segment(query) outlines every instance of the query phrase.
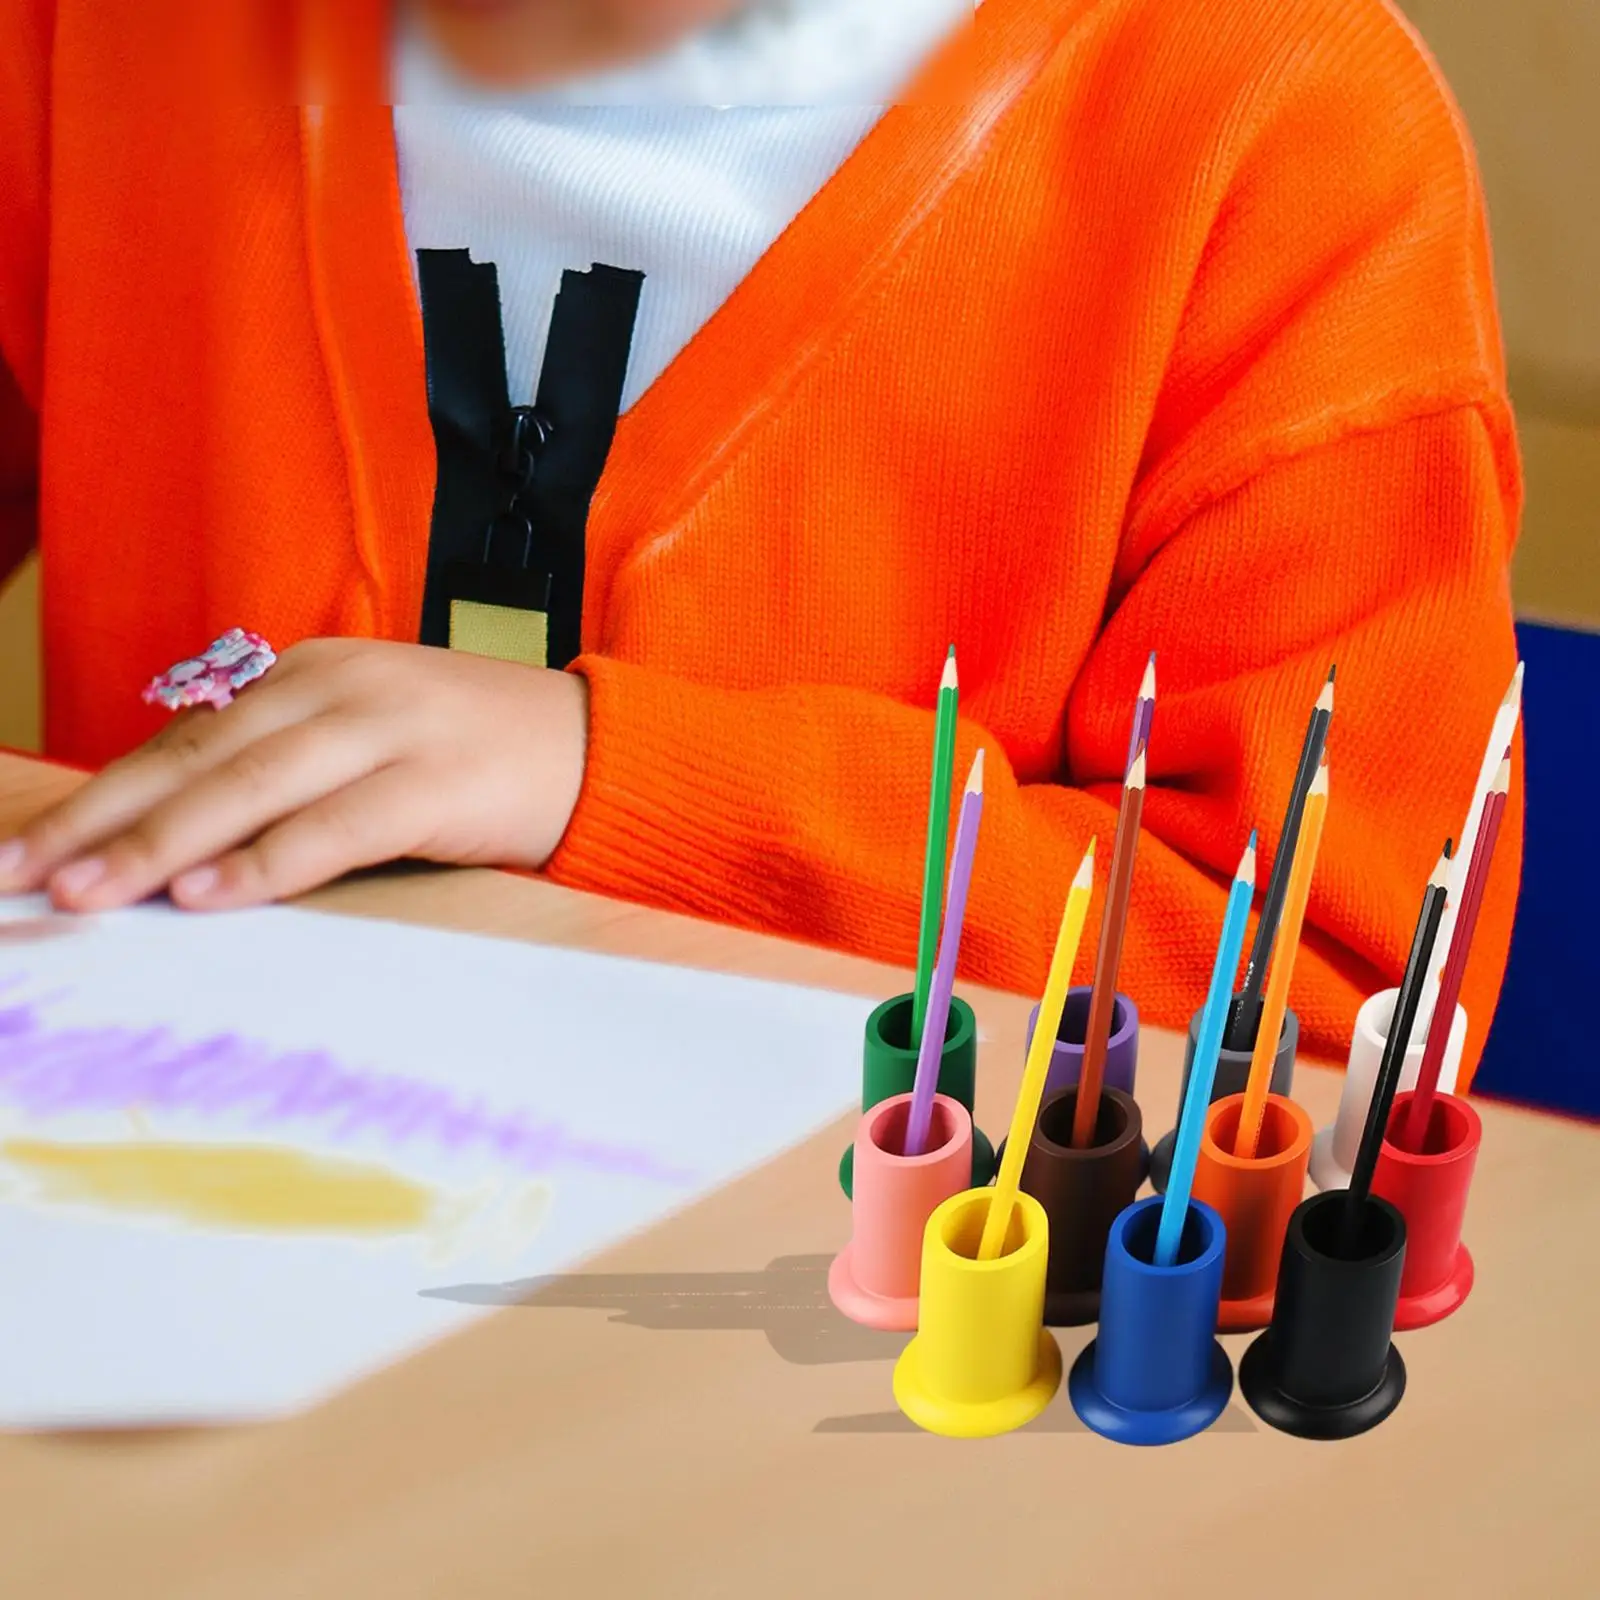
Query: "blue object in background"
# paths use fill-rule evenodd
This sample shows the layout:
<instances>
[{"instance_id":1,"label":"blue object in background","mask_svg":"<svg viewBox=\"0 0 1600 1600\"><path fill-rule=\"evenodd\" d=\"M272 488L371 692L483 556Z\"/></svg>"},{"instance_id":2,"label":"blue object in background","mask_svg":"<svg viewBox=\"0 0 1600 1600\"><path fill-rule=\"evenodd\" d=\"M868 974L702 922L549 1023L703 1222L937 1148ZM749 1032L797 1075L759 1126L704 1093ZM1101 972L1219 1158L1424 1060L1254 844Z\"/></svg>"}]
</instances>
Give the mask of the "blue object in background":
<instances>
[{"instance_id":1,"label":"blue object in background","mask_svg":"<svg viewBox=\"0 0 1600 1600\"><path fill-rule=\"evenodd\" d=\"M1600 1117L1600 1050L1595 1037L1596 1012L1600 1009L1600 852L1595 845L1600 791L1600 634L1525 623L1516 628L1526 669L1523 702L1526 803L1522 881L1505 982L1473 1088L1478 1093L1572 1114Z\"/></svg>"}]
</instances>

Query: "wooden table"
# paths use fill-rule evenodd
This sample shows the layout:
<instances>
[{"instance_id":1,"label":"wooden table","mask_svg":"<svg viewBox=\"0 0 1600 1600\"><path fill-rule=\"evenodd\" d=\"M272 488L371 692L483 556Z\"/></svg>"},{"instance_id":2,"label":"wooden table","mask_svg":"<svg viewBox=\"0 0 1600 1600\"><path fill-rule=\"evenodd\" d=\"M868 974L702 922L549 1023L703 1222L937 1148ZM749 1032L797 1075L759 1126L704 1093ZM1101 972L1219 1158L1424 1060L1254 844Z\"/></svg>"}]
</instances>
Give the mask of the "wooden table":
<instances>
[{"instance_id":1,"label":"wooden table","mask_svg":"<svg viewBox=\"0 0 1600 1600\"><path fill-rule=\"evenodd\" d=\"M1469 1227L1480 1283L1466 1308L1441 1327L1401 1337L1411 1384L1400 1410L1371 1436L1335 1446L1296 1442L1260 1426L1238 1398L1208 1434L1166 1450L1119 1449L1080 1428L1064 1395L1026 1432L967 1445L921 1435L894 1410L889 1373L903 1339L855 1330L827 1305L824 1270L850 1225L833 1173L852 1119L578 1271L551 1293L507 1308L296 1419L272 1426L178 1433L0 1438L0 1592L7 1600L153 1596L163 1600L529 1596L952 1596L1196 1595L1593 1597L1600 1594L1600 1275L1600 1140L1591 1128L1490 1105ZM904 973L486 872L398 874L339 886L314 898L322 908L583 947L882 995L905 987ZM1002 1127L1020 1071L1027 1002L967 989L987 1038L979 1079L979 1120ZM1179 1040L1151 1030L1142 1039L1139 1096L1158 1132L1176 1103ZM73 781L47 768L0 756L0 832ZM1339 1078L1307 1067L1296 1088L1319 1126L1335 1111ZM1089 1331L1061 1332L1068 1363Z\"/></svg>"}]
</instances>

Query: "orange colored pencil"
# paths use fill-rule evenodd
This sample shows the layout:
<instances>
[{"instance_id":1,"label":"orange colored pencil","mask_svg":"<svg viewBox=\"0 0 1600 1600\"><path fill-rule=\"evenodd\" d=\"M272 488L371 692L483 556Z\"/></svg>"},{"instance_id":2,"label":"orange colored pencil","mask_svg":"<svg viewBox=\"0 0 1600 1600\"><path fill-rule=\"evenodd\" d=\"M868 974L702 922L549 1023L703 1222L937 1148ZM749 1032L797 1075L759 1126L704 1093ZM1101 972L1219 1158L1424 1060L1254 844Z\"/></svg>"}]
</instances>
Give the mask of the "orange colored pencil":
<instances>
[{"instance_id":1,"label":"orange colored pencil","mask_svg":"<svg viewBox=\"0 0 1600 1600\"><path fill-rule=\"evenodd\" d=\"M1234 1155L1240 1159L1252 1159L1256 1153L1311 886L1321 841L1329 795L1328 767L1324 759L1308 791L1303 820L1290 873L1281 928L1264 1001L1235 1142Z\"/></svg>"}]
</instances>

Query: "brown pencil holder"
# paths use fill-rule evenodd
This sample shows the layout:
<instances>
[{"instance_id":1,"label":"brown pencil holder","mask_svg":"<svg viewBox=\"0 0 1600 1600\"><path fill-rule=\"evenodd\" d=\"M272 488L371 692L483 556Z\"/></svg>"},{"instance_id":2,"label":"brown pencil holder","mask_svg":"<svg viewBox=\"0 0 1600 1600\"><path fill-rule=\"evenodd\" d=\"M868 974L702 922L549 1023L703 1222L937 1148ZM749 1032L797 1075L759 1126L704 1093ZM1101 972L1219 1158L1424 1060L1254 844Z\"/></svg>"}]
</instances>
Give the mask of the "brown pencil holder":
<instances>
[{"instance_id":1,"label":"brown pencil holder","mask_svg":"<svg viewBox=\"0 0 1600 1600\"><path fill-rule=\"evenodd\" d=\"M1114 1219L1132 1202L1142 1180L1145 1160L1141 1142L1142 1117L1135 1100L1118 1089L1102 1088L1092 1144L1079 1150L1072 1147L1071 1136L1078 1091L1075 1085L1050 1096L1042 1105L1021 1177L1021 1189L1040 1201L1049 1222L1045 1312L1047 1326L1072 1326L1094 1322L1098 1316L1107 1240Z\"/></svg>"}]
</instances>

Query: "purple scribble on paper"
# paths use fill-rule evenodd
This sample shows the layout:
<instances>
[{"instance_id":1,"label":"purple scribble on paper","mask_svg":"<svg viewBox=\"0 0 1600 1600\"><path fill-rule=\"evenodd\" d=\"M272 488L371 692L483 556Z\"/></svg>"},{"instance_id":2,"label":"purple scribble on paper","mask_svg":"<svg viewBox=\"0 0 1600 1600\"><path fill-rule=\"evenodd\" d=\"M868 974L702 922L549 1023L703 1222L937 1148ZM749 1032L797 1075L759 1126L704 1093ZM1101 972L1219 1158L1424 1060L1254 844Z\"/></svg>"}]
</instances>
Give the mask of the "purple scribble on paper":
<instances>
[{"instance_id":1,"label":"purple scribble on paper","mask_svg":"<svg viewBox=\"0 0 1600 1600\"><path fill-rule=\"evenodd\" d=\"M243 1118L250 1127L311 1126L338 1142L369 1133L396 1145L415 1138L453 1152L483 1150L521 1170L544 1173L563 1166L682 1185L691 1175L664 1166L644 1150L574 1139L556 1122L534 1123L522 1112L494 1113L479 1100L465 1103L443 1088L349 1068L324 1051L281 1051L231 1033L184 1041L168 1028L52 1027L38 1002L0 1001L0 1100L38 1117L88 1111L122 1112L132 1108ZM17 984L0 977L0 996Z\"/></svg>"}]
</instances>

